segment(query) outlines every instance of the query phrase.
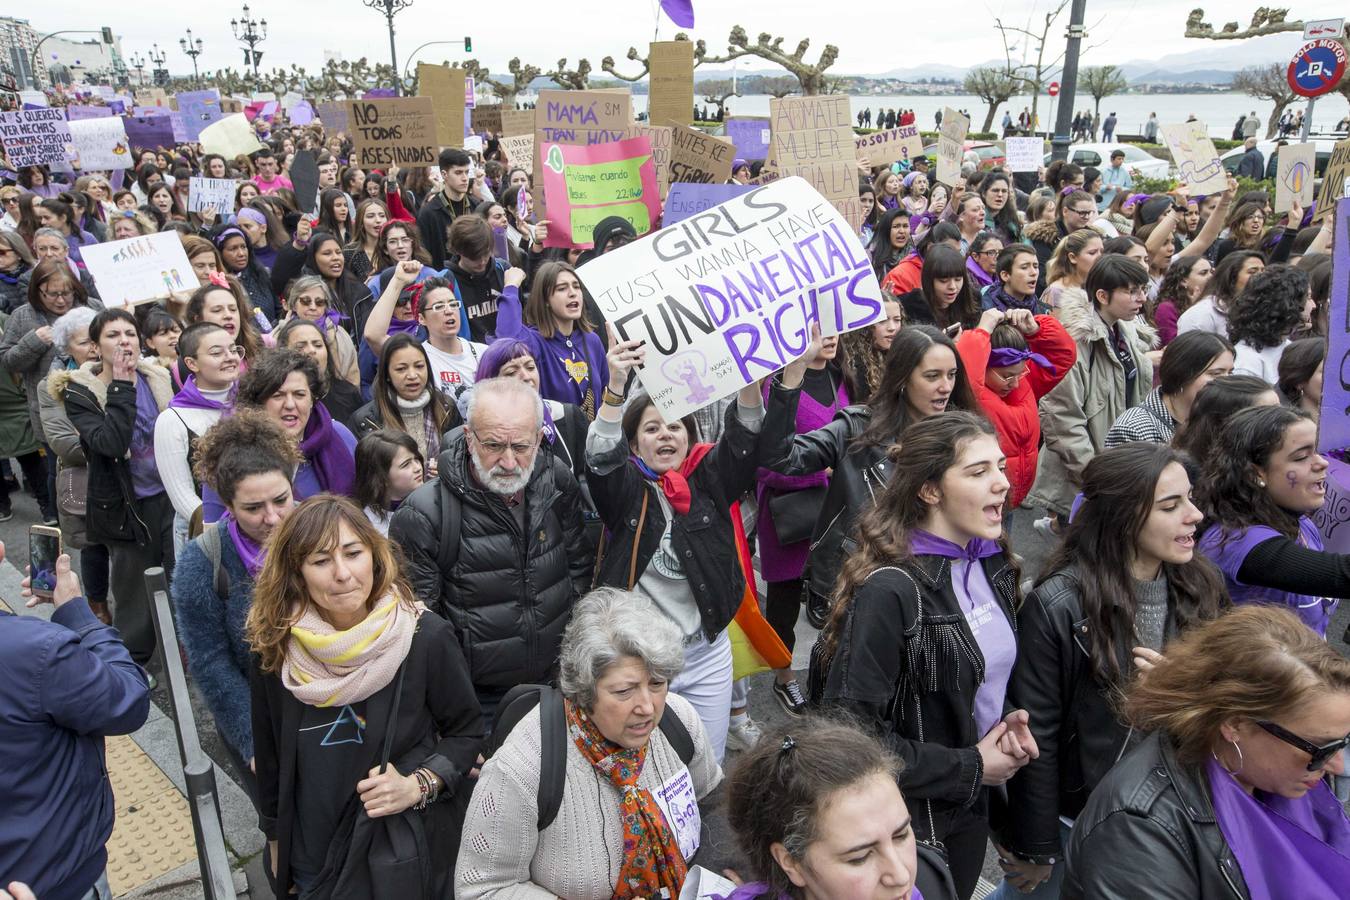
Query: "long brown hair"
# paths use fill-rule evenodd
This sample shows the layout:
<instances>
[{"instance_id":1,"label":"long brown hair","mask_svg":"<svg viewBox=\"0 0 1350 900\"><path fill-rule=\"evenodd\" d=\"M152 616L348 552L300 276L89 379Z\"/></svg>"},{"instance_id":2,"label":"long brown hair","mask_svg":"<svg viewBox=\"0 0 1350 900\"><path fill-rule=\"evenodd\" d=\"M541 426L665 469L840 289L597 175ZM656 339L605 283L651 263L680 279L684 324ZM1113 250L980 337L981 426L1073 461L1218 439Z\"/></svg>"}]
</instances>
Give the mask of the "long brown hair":
<instances>
[{"instance_id":1,"label":"long brown hair","mask_svg":"<svg viewBox=\"0 0 1350 900\"><path fill-rule=\"evenodd\" d=\"M984 417L960 410L927 417L910 425L888 452L893 468L888 485L871 508L862 514L858 525L857 548L841 568L834 592L832 612L821 637L827 654L832 654L852 606L854 594L878 568L897 565L911 559L910 535L926 518L932 508L920 497L920 490L927 484L939 482L946 471L956 464L965 445L982 435L997 436L994 428Z\"/></svg>"},{"instance_id":2,"label":"long brown hair","mask_svg":"<svg viewBox=\"0 0 1350 900\"><path fill-rule=\"evenodd\" d=\"M373 580L367 606L393 592L401 602L411 607L413 594L400 571L400 558L395 546L375 529L362 511L348 498L325 493L306 499L278 525L267 542L266 561L255 583L252 603L245 623L245 636L251 649L259 655L262 671L273 674L279 672L285 659L291 628L311 602L303 570L306 560L316 552L334 549L339 539L340 527L344 524L371 551L373 559Z\"/></svg>"},{"instance_id":3,"label":"long brown hair","mask_svg":"<svg viewBox=\"0 0 1350 900\"><path fill-rule=\"evenodd\" d=\"M543 338L551 338L557 330L553 314L549 305L549 298L562 274L569 273L578 278L575 268L569 263L559 261L543 263L535 272L525 310L526 321L535 326ZM586 317L583 305L583 314L576 324L576 328L583 332L595 331L595 326Z\"/></svg>"},{"instance_id":4,"label":"long brown hair","mask_svg":"<svg viewBox=\"0 0 1350 900\"><path fill-rule=\"evenodd\" d=\"M957 410L979 411L962 359L951 337L931 326L915 325L906 327L896 334L887 355L882 377L869 402L872 412L868 428L854 440L852 447L887 446L894 443L911 422L911 411L905 395L905 389L912 374L920 366L926 353L935 345L941 345L952 351L957 371L956 379L948 405L948 411Z\"/></svg>"},{"instance_id":5,"label":"long brown hair","mask_svg":"<svg viewBox=\"0 0 1350 900\"><path fill-rule=\"evenodd\" d=\"M393 355L400 350L412 348L420 353L425 366L427 382L424 388L430 392L429 402L424 415L432 415L435 430L439 436L451 427L454 418L450 402L433 381L434 371L422 342L412 334L400 333L389 337L382 348L375 378L371 386L371 393L384 428L400 431L407 430L398 404L398 394L392 384L389 371Z\"/></svg>"},{"instance_id":6,"label":"long brown hair","mask_svg":"<svg viewBox=\"0 0 1350 900\"><path fill-rule=\"evenodd\" d=\"M239 279L235 275L224 274L225 286L210 282L198 288L190 295L184 316L187 326L203 320L205 299L212 291L221 290L231 293L236 301L239 327L236 343L242 351L246 362L252 365L266 348L247 293ZM215 247L204 241L214 253Z\"/></svg>"},{"instance_id":7,"label":"long brown hair","mask_svg":"<svg viewBox=\"0 0 1350 900\"><path fill-rule=\"evenodd\" d=\"M1147 731L1164 730L1176 744L1178 759L1193 766L1206 759L1219 739L1221 726L1233 718L1267 721L1303 707L1313 695L1334 692L1350 692L1350 663L1294 614L1283 608L1261 605L1244 605L1213 621L1196 626L1168 646L1166 654L1146 678L1137 680L1127 695L1123 710L1130 724Z\"/></svg>"}]
</instances>

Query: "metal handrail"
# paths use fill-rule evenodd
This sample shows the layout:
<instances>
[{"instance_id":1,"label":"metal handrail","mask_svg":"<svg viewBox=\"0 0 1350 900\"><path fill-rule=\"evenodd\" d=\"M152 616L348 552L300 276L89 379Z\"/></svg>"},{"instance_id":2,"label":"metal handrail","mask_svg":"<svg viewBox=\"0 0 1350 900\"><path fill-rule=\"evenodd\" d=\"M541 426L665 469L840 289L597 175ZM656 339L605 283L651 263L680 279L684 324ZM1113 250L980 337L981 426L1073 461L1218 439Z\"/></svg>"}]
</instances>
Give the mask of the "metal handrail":
<instances>
[{"instance_id":1,"label":"metal handrail","mask_svg":"<svg viewBox=\"0 0 1350 900\"><path fill-rule=\"evenodd\" d=\"M213 762L201 747L168 596L168 586L164 569L155 567L144 572L149 594L153 597L152 614L160 643L173 721L180 751L188 802L191 813L204 894L207 900L233 900L237 897L225 842Z\"/></svg>"}]
</instances>

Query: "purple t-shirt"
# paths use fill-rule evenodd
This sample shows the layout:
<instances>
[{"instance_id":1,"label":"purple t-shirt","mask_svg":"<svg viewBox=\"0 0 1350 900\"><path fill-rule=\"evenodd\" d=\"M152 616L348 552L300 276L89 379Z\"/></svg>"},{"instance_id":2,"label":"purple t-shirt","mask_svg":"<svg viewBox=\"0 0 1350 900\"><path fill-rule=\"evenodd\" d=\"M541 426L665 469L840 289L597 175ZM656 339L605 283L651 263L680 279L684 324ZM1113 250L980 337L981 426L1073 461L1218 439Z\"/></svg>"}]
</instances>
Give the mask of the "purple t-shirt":
<instances>
[{"instance_id":1,"label":"purple t-shirt","mask_svg":"<svg viewBox=\"0 0 1350 900\"><path fill-rule=\"evenodd\" d=\"M160 412L152 391L145 379L139 377L136 382L136 415L130 444L129 465L135 496L139 499L154 496L165 491L155 462L154 437L154 425Z\"/></svg>"},{"instance_id":2,"label":"purple t-shirt","mask_svg":"<svg viewBox=\"0 0 1350 900\"><path fill-rule=\"evenodd\" d=\"M1002 719L1007 686L1017 653L1016 639L1011 626L996 597L980 562L961 559L952 559L952 584L956 597L985 662L984 680L977 689L974 707L977 734L982 737Z\"/></svg>"},{"instance_id":3,"label":"purple t-shirt","mask_svg":"<svg viewBox=\"0 0 1350 900\"><path fill-rule=\"evenodd\" d=\"M1321 636L1325 636L1329 621L1337 606L1336 599L1295 594L1273 588L1247 584L1238 580L1238 574L1247 556L1253 548L1265 541L1282 536L1278 531L1267 526L1255 526L1232 531L1217 527L1210 528L1200 539L1199 548L1223 573L1233 603L1256 603L1286 606ZM1310 517L1302 516L1299 520L1299 543L1310 550L1321 551L1325 548L1320 533Z\"/></svg>"}]
</instances>

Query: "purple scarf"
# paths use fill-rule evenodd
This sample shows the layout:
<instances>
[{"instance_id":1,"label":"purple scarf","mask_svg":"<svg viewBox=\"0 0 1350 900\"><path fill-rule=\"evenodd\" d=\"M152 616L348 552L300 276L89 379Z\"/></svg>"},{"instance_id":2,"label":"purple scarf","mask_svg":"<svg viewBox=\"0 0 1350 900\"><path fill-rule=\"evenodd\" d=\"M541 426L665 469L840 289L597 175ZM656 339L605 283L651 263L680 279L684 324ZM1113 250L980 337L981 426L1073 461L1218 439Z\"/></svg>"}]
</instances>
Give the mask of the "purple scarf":
<instances>
[{"instance_id":1,"label":"purple scarf","mask_svg":"<svg viewBox=\"0 0 1350 900\"><path fill-rule=\"evenodd\" d=\"M764 882L749 882L741 885L728 895L717 900L790 900L789 895L780 893L774 895L772 887ZM911 892L911 900L923 900L923 896L916 885Z\"/></svg>"},{"instance_id":2,"label":"purple scarf","mask_svg":"<svg viewBox=\"0 0 1350 900\"><path fill-rule=\"evenodd\" d=\"M349 496L353 493L355 473L353 456L337 433L330 414L321 402L315 402L299 448L302 454L311 464L321 488L326 492Z\"/></svg>"},{"instance_id":3,"label":"purple scarf","mask_svg":"<svg viewBox=\"0 0 1350 900\"><path fill-rule=\"evenodd\" d=\"M994 277L985 271L972 257L968 257L966 261L966 269L976 285L981 289L994 283Z\"/></svg>"},{"instance_id":4,"label":"purple scarf","mask_svg":"<svg viewBox=\"0 0 1350 900\"><path fill-rule=\"evenodd\" d=\"M1019 350L1015 348L997 348L991 349L988 366L994 368L1000 368L1015 365L1022 362L1030 361L1046 370L1052 375L1057 374L1057 369L1047 358L1040 354L1027 350Z\"/></svg>"},{"instance_id":5,"label":"purple scarf","mask_svg":"<svg viewBox=\"0 0 1350 900\"><path fill-rule=\"evenodd\" d=\"M974 538L963 548L955 543L922 530L917 529L910 534L910 550L916 555L926 555L937 556L955 560L964 560L971 564L966 569L964 578L968 581L971 570L980 559L1002 554L1002 549L997 541L981 538Z\"/></svg>"},{"instance_id":6,"label":"purple scarf","mask_svg":"<svg viewBox=\"0 0 1350 900\"><path fill-rule=\"evenodd\" d=\"M1350 882L1350 821L1324 780L1299 799L1290 799L1274 795L1250 795L1212 759L1205 762L1217 822L1238 863L1252 897L1273 900L1331 900L1345 896L1345 885Z\"/></svg>"},{"instance_id":7,"label":"purple scarf","mask_svg":"<svg viewBox=\"0 0 1350 900\"><path fill-rule=\"evenodd\" d=\"M222 524L226 526L228 534L236 551L250 576L256 580L262 568L265 558L265 548L255 542L240 530L237 522L227 510L218 521L218 525Z\"/></svg>"},{"instance_id":8,"label":"purple scarf","mask_svg":"<svg viewBox=\"0 0 1350 900\"><path fill-rule=\"evenodd\" d=\"M402 320L392 317L387 328L387 335L392 336L396 334L407 334L416 335L420 326L418 319L415 317L408 320Z\"/></svg>"},{"instance_id":9,"label":"purple scarf","mask_svg":"<svg viewBox=\"0 0 1350 900\"><path fill-rule=\"evenodd\" d=\"M194 374L187 378L182 387L169 402L170 407L190 409L222 411L232 404L235 392L235 386L231 387L229 402L224 403L206 398L201 392L196 383Z\"/></svg>"}]
</instances>

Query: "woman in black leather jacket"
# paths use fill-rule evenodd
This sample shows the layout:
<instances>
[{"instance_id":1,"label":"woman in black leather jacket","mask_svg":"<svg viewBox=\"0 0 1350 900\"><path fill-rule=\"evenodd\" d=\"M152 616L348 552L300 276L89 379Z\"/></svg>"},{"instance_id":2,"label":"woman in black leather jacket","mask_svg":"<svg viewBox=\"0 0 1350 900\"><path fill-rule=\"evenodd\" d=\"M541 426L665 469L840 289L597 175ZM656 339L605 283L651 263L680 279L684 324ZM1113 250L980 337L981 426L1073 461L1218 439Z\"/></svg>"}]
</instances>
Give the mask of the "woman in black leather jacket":
<instances>
[{"instance_id":1,"label":"woman in black leather jacket","mask_svg":"<svg viewBox=\"0 0 1350 900\"><path fill-rule=\"evenodd\" d=\"M910 326L894 337L880 384L870 403L846 406L825 427L793 437L790 455L765 467L786 475L803 475L832 469L831 482L811 539L811 550L804 575L808 589L807 617L817 629L824 624L840 568L855 545L852 536L858 517L872 506L890 478L887 451L910 423L950 409L979 411L953 340L942 332L928 326Z\"/></svg>"},{"instance_id":2,"label":"woman in black leather jacket","mask_svg":"<svg viewBox=\"0 0 1350 900\"><path fill-rule=\"evenodd\" d=\"M1186 632L1130 691L1123 709L1132 727L1154 733L1121 760L1097 787L1076 822L1070 841L1062 896L1068 900L1196 900L1331 900L1342 897L1350 880L1350 823L1324 777L1346 771L1342 752L1350 739L1350 664L1290 611L1274 607L1244 606Z\"/></svg>"},{"instance_id":3,"label":"woman in black leather jacket","mask_svg":"<svg viewBox=\"0 0 1350 900\"><path fill-rule=\"evenodd\" d=\"M1169 640L1194 623L1216 617L1228 604L1218 570L1194 551L1196 529L1203 516L1191 501L1186 457L1162 444L1135 442L1109 450L1088 463L1083 484L1084 501L1040 581L1020 610L1018 658L1008 689L1010 704L1027 708L1040 754L1008 783L1008 817L999 857L1019 861L1003 864L1008 878L993 897L1030 896L1057 898L1063 875L1062 842L1069 832L1059 819L1075 819L1098 781L1138 738L1116 715L1113 702L1132 674L1132 657L1145 662L1155 659Z\"/></svg>"},{"instance_id":4,"label":"woman in black leather jacket","mask_svg":"<svg viewBox=\"0 0 1350 900\"><path fill-rule=\"evenodd\" d=\"M986 785L1001 785L1037 752L1024 711L1010 711L1004 695L1016 654L1018 571L1002 538L1002 512L1010 486L1003 470L1006 461L990 423L971 413L955 412L915 422L902 434L903 450L892 448L893 473L889 485L859 523L859 547L843 567L830 620L812 651L810 679L812 699L844 710L872 728L905 764L898 781L909 801L919 840L945 848L959 898L970 897L982 869L988 828Z\"/></svg>"}]
</instances>

